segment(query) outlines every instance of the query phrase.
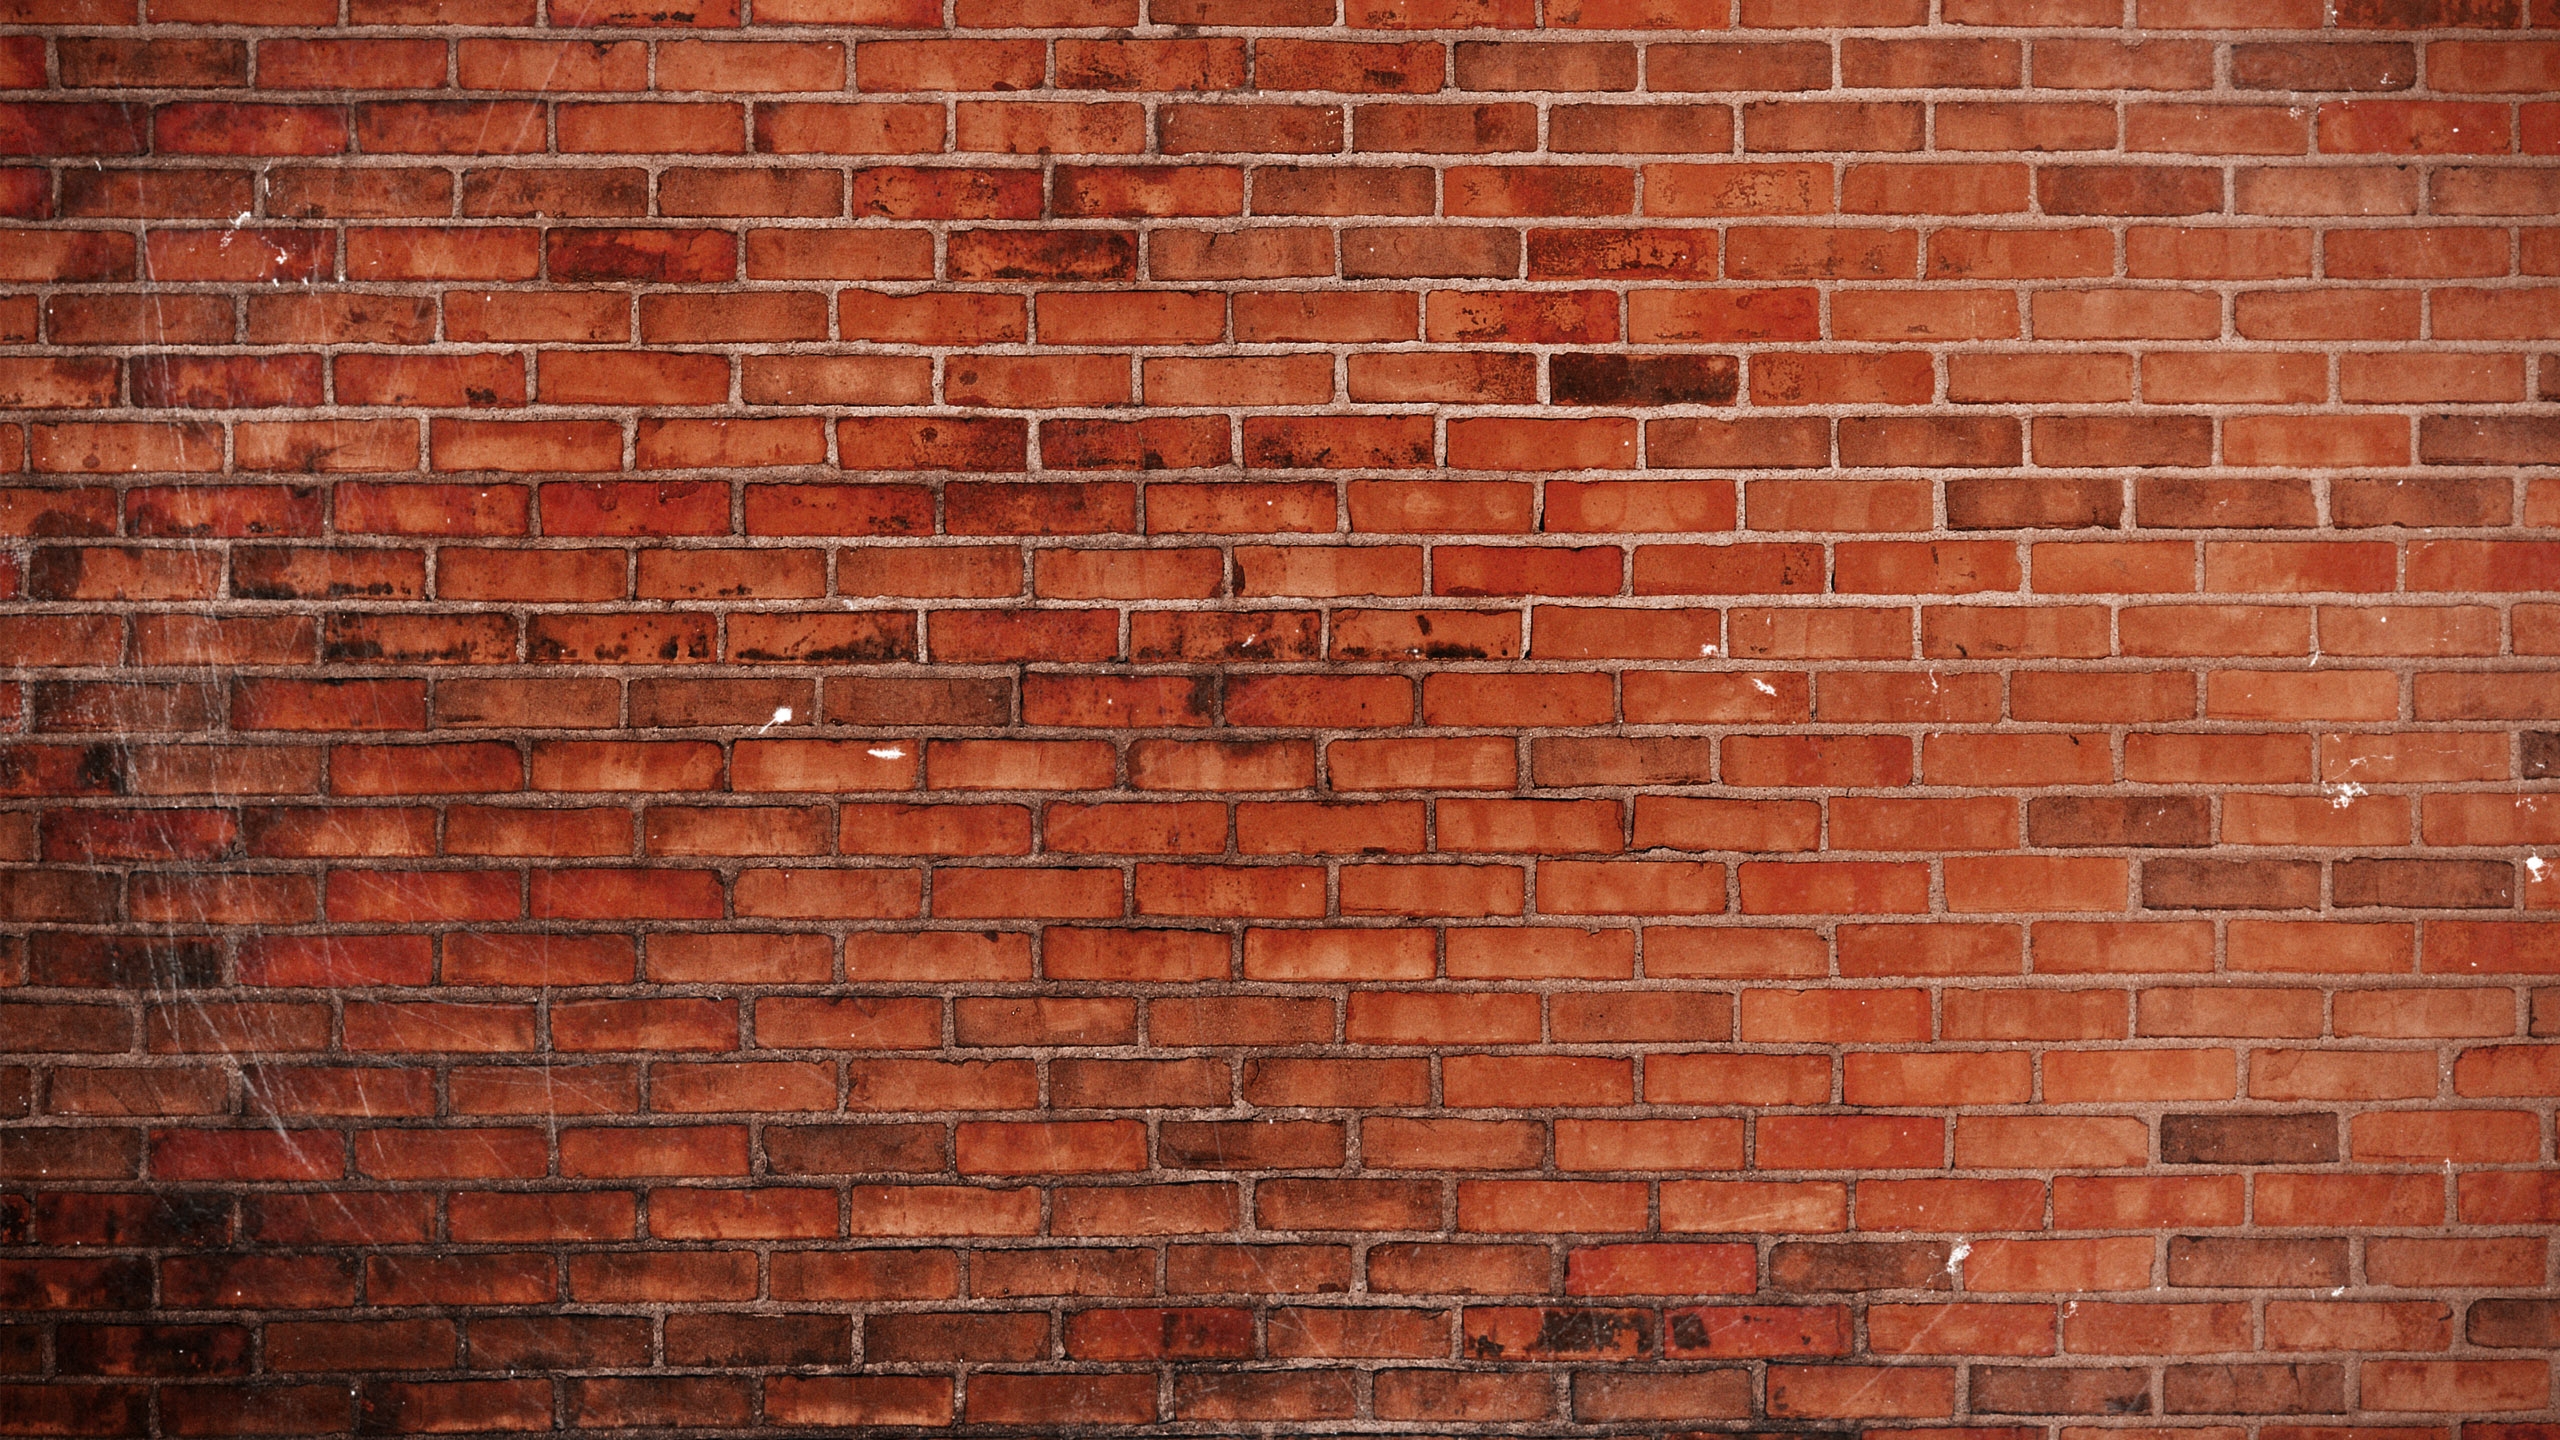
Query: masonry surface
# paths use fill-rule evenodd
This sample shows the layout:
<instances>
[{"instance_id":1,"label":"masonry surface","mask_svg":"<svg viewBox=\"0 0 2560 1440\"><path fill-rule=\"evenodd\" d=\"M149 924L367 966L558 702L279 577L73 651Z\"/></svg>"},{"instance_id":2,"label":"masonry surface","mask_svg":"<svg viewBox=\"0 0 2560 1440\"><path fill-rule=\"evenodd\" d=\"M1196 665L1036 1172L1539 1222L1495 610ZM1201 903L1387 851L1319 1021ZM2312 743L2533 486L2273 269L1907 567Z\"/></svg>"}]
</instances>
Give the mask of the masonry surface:
<instances>
[{"instance_id":1,"label":"masonry surface","mask_svg":"<svg viewBox=\"0 0 2560 1440\"><path fill-rule=\"evenodd\" d=\"M2560 950L2560 0L1020 0L0 0L0 1435L193 1436L521 1432L1643 1436L1768 1432L1936 1440L2558 1440Z\"/></svg>"}]
</instances>

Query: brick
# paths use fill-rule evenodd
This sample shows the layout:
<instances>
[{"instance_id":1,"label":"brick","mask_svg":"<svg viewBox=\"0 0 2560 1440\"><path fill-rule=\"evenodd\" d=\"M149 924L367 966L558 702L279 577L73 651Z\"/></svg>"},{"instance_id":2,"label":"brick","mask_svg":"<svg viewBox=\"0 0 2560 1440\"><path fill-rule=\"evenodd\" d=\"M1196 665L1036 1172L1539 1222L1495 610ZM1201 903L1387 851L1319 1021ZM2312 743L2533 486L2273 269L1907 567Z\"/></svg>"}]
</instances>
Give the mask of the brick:
<instances>
[{"instance_id":1,"label":"brick","mask_svg":"<svg viewBox=\"0 0 2560 1440\"><path fill-rule=\"evenodd\" d=\"M2324 102L2318 109L2318 136L2324 153L2478 153L2504 150L2509 140L2509 115L2502 107L2477 103L2369 100Z\"/></svg>"},{"instance_id":2,"label":"brick","mask_svg":"<svg viewBox=\"0 0 2560 1440\"><path fill-rule=\"evenodd\" d=\"M2364 1382L2366 1403L2381 1411L2409 1411L2451 1405L2480 1410L2515 1410L2528 1408L2548 1399L2549 1382L2531 1362L2492 1360L2484 1361L2377 1361Z\"/></svg>"},{"instance_id":3,"label":"brick","mask_svg":"<svg viewBox=\"0 0 2560 1440\"><path fill-rule=\"evenodd\" d=\"M2560 769L2537 660L2560 650L2547 546L2552 339L2547 3L1989 0L1364 0L1341 18L1297 0L1034 4L791 0L670 12L575 0L546 39L525 0L352 0L347 12L156 0L147 37L104 0L0 0L0 88L73 90L0 107L3 365L0 607L23 674L0 681L0 922L0 1033L39 1061L0 1068L0 1235L43 1245L0 1289L81 1316L0 1332L0 1370L67 1377L20 1407L57 1431L470 1429L785 1426L1442 1425L1952 1424L1960 1368L1971 1437L2139 1411L2261 1419L2274 1440L2429 1415L2530 1413L2546 1251L2537 1135L2554 1020L2534 786ZM151 1272L89 1246L149 1248L165 1301L260 1310L262 1380L233 1318L143 1317ZM565 1298L664 1315L355 1316L345 1304L544 1306Z\"/></svg>"}]
</instances>

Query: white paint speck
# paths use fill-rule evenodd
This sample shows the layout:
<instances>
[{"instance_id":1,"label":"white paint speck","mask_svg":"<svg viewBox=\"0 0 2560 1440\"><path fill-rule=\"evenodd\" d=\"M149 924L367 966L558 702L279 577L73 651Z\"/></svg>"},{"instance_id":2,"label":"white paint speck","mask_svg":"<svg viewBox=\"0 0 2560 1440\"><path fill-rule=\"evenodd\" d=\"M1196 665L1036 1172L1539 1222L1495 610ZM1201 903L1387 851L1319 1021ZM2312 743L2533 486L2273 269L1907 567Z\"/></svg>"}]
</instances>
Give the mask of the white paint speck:
<instances>
[{"instance_id":1,"label":"white paint speck","mask_svg":"<svg viewBox=\"0 0 2560 1440\"><path fill-rule=\"evenodd\" d=\"M875 747L868 749L867 754L874 758L889 760L904 758L906 753L901 747L893 746Z\"/></svg>"},{"instance_id":2,"label":"white paint speck","mask_svg":"<svg viewBox=\"0 0 2560 1440\"><path fill-rule=\"evenodd\" d=\"M1756 677L1750 681L1754 688L1766 695L1774 696L1778 694L1777 688L1764 680Z\"/></svg>"}]
</instances>

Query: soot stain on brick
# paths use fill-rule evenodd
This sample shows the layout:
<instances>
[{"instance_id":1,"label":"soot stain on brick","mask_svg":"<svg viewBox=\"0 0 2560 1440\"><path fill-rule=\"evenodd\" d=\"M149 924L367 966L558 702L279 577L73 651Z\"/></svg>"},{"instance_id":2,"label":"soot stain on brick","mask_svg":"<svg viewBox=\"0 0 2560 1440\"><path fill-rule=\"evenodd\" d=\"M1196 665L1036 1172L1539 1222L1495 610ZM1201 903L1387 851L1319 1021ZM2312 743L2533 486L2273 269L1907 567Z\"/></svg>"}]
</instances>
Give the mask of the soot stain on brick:
<instances>
[{"instance_id":1,"label":"soot stain on brick","mask_svg":"<svg viewBox=\"0 0 2560 1440\"><path fill-rule=\"evenodd\" d=\"M1498 1334L1480 1333L1470 1337L1469 1349L1474 1359L1483 1360L1547 1359L1641 1355L1651 1350L1652 1326L1647 1312L1605 1309L1549 1308L1539 1311L1537 1331L1524 1345L1508 1346Z\"/></svg>"},{"instance_id":2,"label":"soot stain on brick","mask_svg":"<svg viewBox=\"0 0 2560 1440\"><path fill-rule=\"evenodd\" d=\"M1631 356L1596 353L1559 353L1549 361L1552 404L1640 407L1688 404L1725 405L1736 400L1740 378L1739 362L1730 355L1701 355L1670 357Z\"/></svg>"},{"instance_id":3,"label":"soot stain on brick","mask_svg":"<svg viewBox=\"0 0 2560 1440\"><path fill-rule=\"evenodd\" d=\"M1481 646L1469 643L1440 640L1406 648L1406 654L1432 659L1492 659L1492 652ZM1418 634L1427 637L1434 634L1434 624L1430 615L1426 612L1417 615L1414 623Z\"/></svg>"},{"instance_id":4,"label":"soot stain on brick","mask_svg":"<svg viewBox=\"0 0 2560 1440\"><path fill-rule=\"evenodd\" d=\"M221 947L208 937L183 937L165 941L89 936L66 932L37 932L30 947L31 979L40 984L86 988L137 988L151 991L207 988L222 984L223 958Z\"/></svg>"},{"instance_id":5,"label":"soot stain on brick","mask_svg":"<svg viewBox=\"0 0 2560 1440\"><path fill-rule=\"evenodd\" d=\"M741 661L768 663L819 663L856 664L881 663L906 658L911 652L900 636L885 632L840 644L781 650L746 647L734 651Z\"/></svg>"}]
</instances>

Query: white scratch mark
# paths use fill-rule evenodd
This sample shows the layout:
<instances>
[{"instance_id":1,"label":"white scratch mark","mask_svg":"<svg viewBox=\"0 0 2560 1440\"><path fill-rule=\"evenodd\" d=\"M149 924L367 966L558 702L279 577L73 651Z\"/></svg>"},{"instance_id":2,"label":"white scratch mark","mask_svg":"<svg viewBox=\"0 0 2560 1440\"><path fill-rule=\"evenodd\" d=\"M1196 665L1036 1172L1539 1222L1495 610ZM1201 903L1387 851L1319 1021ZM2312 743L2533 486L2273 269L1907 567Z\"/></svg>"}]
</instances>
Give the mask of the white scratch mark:
<instances>
[{"instance_id":1,"label":"white scratch mark","mask_svg":"<svg viewBox=\"0 0 2560 1440\"><path fill-rule=\"evenodd\" d=\"M900 747L892 745L883 747L874 747L867 750L867 754L874 758L889 760L904 758L906 752Z\"/></svg>"},{"instance_id":2,"label":"white scratch mark","mask_svg":"<svg viewBox=\"0 0 2560 1440\"><path fill-rule=\"evenodd\" d=\"M1755 677L1750 682L1757 690L1766 695L1774 696L1779 693L1775 687L1763 679Z\"/></svg>"}]
</instances>

